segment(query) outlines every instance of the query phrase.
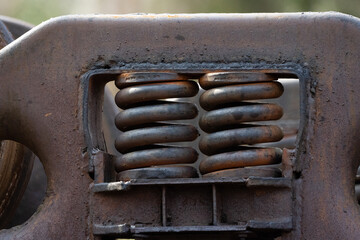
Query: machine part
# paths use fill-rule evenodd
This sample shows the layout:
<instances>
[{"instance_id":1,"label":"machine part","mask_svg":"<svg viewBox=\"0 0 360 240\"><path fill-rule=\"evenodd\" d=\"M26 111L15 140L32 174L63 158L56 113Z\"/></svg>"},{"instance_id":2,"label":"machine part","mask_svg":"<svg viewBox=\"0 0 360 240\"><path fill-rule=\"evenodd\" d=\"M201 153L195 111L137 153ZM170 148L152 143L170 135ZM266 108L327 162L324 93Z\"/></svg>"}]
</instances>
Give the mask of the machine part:
<instances>
[{"instance_id":1,"label":"machine part","mask_svg":"<svg viewBox=\"0 0 360 240\"><path fill-rule=\"evenodd\" d=\"M201 161L199 168L201 173L205 176L221 176L220 173L208 175L206 174L222 170L225 174L226 169L239 168L253 166L277 164L281 162L282 151L278 148L268 148L250 147L249 145L267 142L275 142L281 140L283 136L281 129L277 126L273 125L257 125L243 124L248 122L261 121L278 120L283 116L283 109L276 104L245 102L251 100L274 98L280 97L283 93L283 89L282 85L269 75L258 73L212 73L200 78L200 86L208 90L201 95L200 104L208 112L201 117L199 124L202 130L208 133L200 139L200 150L209 157ZM241 174L243 171L247 177L254 170L250 171L241 170L236 173ZM272 177L277 175L278 171L274 169ZM265 171L265 176L269 175L269 171Z\"/></svg>"},{"instance_id":2,"label":"machine part","mask_svg":"<svg viewBox=\"0 0 360 240\"><path fill-rule=\"evenodd\" d=\"M14 39L17 39L32 28L35 26L31 24L17 19L6 16L1 16L0 14L0 21L6 26L8 30L11 34Z\"/></svg>"},{"instance_id":3,"label":"machine part","mask_svg":"<svg viewBox=\"0 0 360 240\"><path fill-rule=\"evenodd\" d=\"M0 229L8 227L18 205L21 200L26 188L31 175L34 160L34 156L31 151L24 146L14 141L4 140L6 141L0 141L0 197L1 201L0 208ZM13 35L2 21L0 21L0 49L4 47L8 44L13 41ZM12 29L19 27L19 25L13 24Z\"/></svg>"},{"instance_id":4,"label":"machine part","mask_svg":"<svg viewBox=\"0 0 360 240\"><path fill-rule=\"evenodd\" d=\"M31 151L30 151L20 144L12 141L1 141L0 144L0 197L1 201L0 210L0 229L7 227L18 205L21 200L30 178L31 172L33 165L34 160L34 156Z\"/></svg>"},{"instance_id":5,"label":"machine part","mask_svg":"<svg viewBox=\"0 0 360 240\"><path fill-rule=\"evenodd\" d=\"M295 13L291 14L237 14L86 16L70 16L53 19L35 28L0 51L0 140L12 139L31 148L42 160L49 182L47 195L40 209L27 223L15 228L0 231L0 239L10 240L59 239L112 239L117 238L160 239L265 239L358 239L360 221L359 206L355 198L354 184L356 169L359 165L359 110L360 100L359 61L360 21L354 17L336 13ZM224 72L247 72L264 73L279 78L294 77L299 79L301 92L301 120L295 148L291 150L283 149L282 177L217 178L138 179L129 181L116 181L108 177L114 169L112 157L107 154L101 131L102 102L105 84L123 73L149 71L183 73L195 78L207 73Z\"/></svg>"},{"instance_id":6,"label":"machine part","mask_svg":"<svg viewBox=\"0 0 360 240\"><path fill-rule=\"evenodd\" d=\"M138 73L126 73L121 75L116 82L116 86L121 90L116 94L115 102L122 110L116 117L115 122L118 129L123 131L117 138L115 142L116 148L122 155L116 159L115 165L116 171L120 172L118 176L120 180L125 180L133 177L140 178L170 178L197 177L197 171L189 166L163 167L144 169L143 168L160 165L193 163L197 160L198 154L192 147L182 147L167 145L158 145L165 143L193 141L198 137L198 133L195 127L189 125L164 123L164 121L193 119L197 116L198 110L194 104L165 100L171 98L186 98L195 96L198 92L198 86L196 82L187 80L177 74L165 73L160 72L154 73Z\"/></svg>"}]
</instances>

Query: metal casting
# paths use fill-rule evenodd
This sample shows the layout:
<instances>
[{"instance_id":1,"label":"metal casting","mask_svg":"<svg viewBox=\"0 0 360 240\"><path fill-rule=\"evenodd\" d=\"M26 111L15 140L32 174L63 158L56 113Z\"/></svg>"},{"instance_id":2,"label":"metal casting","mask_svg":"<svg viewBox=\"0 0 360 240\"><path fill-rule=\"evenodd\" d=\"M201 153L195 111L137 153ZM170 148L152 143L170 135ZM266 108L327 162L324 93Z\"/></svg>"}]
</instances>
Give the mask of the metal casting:
<instances>
[{"instance_id":1,"label":"metal casting","mask_svg":"<svg viewBox=\"0 0 360 240\"><path fill-rule=\"evenodd\" d=\"M69 16L51 19L32 29L0 50L0 140L14 140L26 146L39 157L44 166L48 181L46 198L33 217L20 227L0 230L0 239L93 239L97 240L122 238L155 239L357 239L360 234L360 212L355 193L355 178L359 164L360 92L360 54L360 20L354 17L338 13L295 13L287 14L105 15ZM282 107L267 100L281 96L284 90L278 78L298 78L300 91L300 125L294 130L281 125ZM105 101L123 109L112 116L109 105L103 108L106 113L102 118L105 84L114 81L119 89L114 102L105 97ZM116 123L108 123L109 141L105 142L102 123L109 118ZM294 147L287 148L288 138L297 135ZM118 153L109 151L114 142Z\"/></svg>"}]
</instances>

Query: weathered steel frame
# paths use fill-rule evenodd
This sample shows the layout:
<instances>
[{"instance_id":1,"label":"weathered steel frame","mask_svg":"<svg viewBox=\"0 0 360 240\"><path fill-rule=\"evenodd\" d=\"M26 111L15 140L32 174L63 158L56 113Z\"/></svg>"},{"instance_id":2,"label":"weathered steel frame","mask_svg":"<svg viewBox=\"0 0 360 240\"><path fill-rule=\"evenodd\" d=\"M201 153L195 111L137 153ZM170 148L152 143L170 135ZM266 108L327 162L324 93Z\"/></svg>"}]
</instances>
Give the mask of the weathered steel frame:
<instances>
[{"instance_id":1,"label":"weathered steel frame","mask_svg":"<svg viewBox=\"0 0 360 240\"><path fill-rule=\"evenodd\" d=\"M0 72L1 76L0 97L0 139L10 139L25 144L42 160L48 179L47 197L37 213L25 224L20 227L0 232L0 239L84 239L93 237L93 230L90 218L91 209L98 206L91 205L91 191L89 187L93 181L89 175L89 158L92 148L101 146L86 141L86 127L84 123L84 100L88 93L86 78L81 78L86 72L99 70L117 71L125 66L138 70L173 69L175 65L188 70L192 65L199 64L198 69L231 68L232 64L241 65L240 69L287 69L297 74L300 80L302 89L302 123L293 169L295 173L292 180L293 210L293 231L283 235L283 239L356 239L359 235L360 213L354 194L354 183L356 170L359 163L359 144L360 110L358 112L360 83L357 79L360 73L359 62L360 21L353 17L336 13L299 13L295 14L249 14L149 15L99 16L72 16L56 18L40 25L13 42L0 51Z\"/></svg>"},{"instance_id":2,"label":"weathered steel frame","mask_svg":"<svg viewBox=\"0 0 360 240\"><path fill-rule=\"evenodd\" d=\"M293 206L291 186L292 171L288 169L283 170L284 178L277 179L259 178L252 178L248 180L239 178L231 179L194 179L138 180L125 183L121 182L115 183L115 173L113 163L114 157L97 149L103 149L105 145L102 141L101 124L101 96L98 96L104 88L106 82L117 78L121 72L128 72L137 69L146 69L138 65L127 64L116 70L95 70L83 75L84 82L88 83L89 93L85 98L84 112L85 120L84 126L88 126L86 135L89 143L94 150L90 156L91 166L90 171L94 173L94 185L92 186L91 205L98 207L90 209L93 226L93 233L100 238L110 236L135 237L139 236L156 237L162 236L168 239L182 239L190 233L195 234L197 239L218 238L220 233L223 239L232 239L240 234L244 236L254 236L265 235L269 237L277 236L290 231L293 227L292 212ZM242 69L243 64L202 64L172 64L171 69L165 64L159 64L151 66L152 71L167 71L196 76L200 76L209 71L243 71L264 72L278 76L297 76L290 69L300 69L298 66L285 64L274 66L270 69L261 69L261 66ZM283 167L287 168L291 167L290 158L285 156ZM241 199L232 200L225 196L236 196ZM139 202L141 193L146 200ZM307 76L307 72L299 73L303 77ZM120 207L115 202L121 202ZM252 212L248 209L258 209Z\"/></svg>"}]
</instances>

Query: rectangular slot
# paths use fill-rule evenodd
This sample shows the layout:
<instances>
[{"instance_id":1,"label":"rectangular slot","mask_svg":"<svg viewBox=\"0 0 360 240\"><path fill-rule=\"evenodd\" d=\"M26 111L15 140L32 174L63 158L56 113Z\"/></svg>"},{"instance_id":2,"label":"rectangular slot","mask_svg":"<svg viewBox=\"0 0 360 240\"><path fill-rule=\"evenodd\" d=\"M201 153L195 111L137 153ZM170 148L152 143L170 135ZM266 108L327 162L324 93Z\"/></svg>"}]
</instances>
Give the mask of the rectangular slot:
<instances>
[{"instance_id":1,"label":"rectangular slot","mask_svg":"<svg viewBox=\"0 0 360 240\"><path fill-rule=\"evenodd\" d=\"M119 192L107 192L98 194L94 194L93 201L93 206L99 206L92 209L94 218L93 219L93 224L114 225L127 224L141 227L145 226L150 227L157 226L161 226L161 187L146 186L144 187L138 187L127 191Z\"/></svg>"},{"instance_id":2,"label":"rectangular slot","mask_svg":"<svg viewBox=\"0 0 360 240\"><path fill-rule=\"evenodd\" d=\"M218 216L219 224L223 224L232 225L248 223L251 220L270 221L268 222L277 221L289 217L292 205L291 196L288 189L278 189L266 187L250 188L236 188L229 186L224 186L218 187Z\"/></svg>"},{"instance_id":3,"label":"rectangular slot","mask_svg":"<svg viewBox=\"0 0 360 240\"><path fill-rule=\"evenodd\" d=\"M172 124L185 124L196 128L199 136L192 141L161 143L154 143L177 147L191 147L197 152L198 158L196 162L192 164L185 161L181 164L172 165L184 165L193 166L198 172L201 179L207 173L215 172L215 174L210 174L210 178L223 177L227 177L232 178L253 176L276 177L282 176L281 171L281 161L270 161L264 165L250 162L245 164L240 164L239 167L231 167L231 164L227 164L227 159L223 160L224 166L220 166L219 170L203 170L199 165L209 154L212 155L215 153L206 153L206 151L201 149L201 140L208 135L229 129L229 134L243 127L239 125L237 128L232 122L227 125L225 119L223 125L207 133L201 125L201 120L205 115L213 110L205 110L201 98L205 91L201 86L208 88L209 86L202 84L205 74L187 74L181 73L179 80L170 80L167 82L177 82L181 81L200 82L198 94L190 98L173 98L165 99L169 103L184 102L194 104L198 110L198 115L193 119L157 121L153 124L147 124L139 126L138 129L145 128L161 123ZM255 72L248 72L237 71L228 73L230 77L221 79L230 83L224 86L234 86L231 74L243 74L245 79L234 85L258 85L274 82L276 78L284 89L283 94L279 97L264 97L260 94L258 99L248 98L251 100L245 100L238 103L245 109L247 103L252 104L261 104L268 103L278 105L283 109L283 115L280 119L272 120L266 120L268 112L263 116L247 119L236 124L269 126L274 125L281 129L283 136L281 140L273 140L265 139L264 142L255 141L249 144L245 143L241 145L245 148L257 147L268 148L280 148L295 149L300 121L300 97L299 80L295 78L278 78L276 74L262 74ZM114 84L114 80L106 83L103 110L103 132L106 145L108 152L114 155L122 156L114 147L115 138L122 132L115 127L114 122L115 117L121 110L116 105L113 99L115 94L119 91ZM229 174L216 173L219 171L237 168L247 168L243 170ZM234 107L234 102L215 108L215 110L220 110L228 108L229 106ZM210 87L210 89L225 89L223 84L222 85ZM222 148L229 148L228 152L237 151L235 146L229 147ZM161 167L161 162L155 161L153 165ZM150 84L154 84L166 82L162 80L154 83L149 79ZM143 149L151 148L151 146L144 145ZM262 75L271 76L268 80ZM115 79L120 75L113 75ZM233 112L237 116L241 113ZM151 76L160 77L159 76L152 74ZM239 91L239 95L244 94ZM136 127L131 127L131 129L136 129ZM145 168L140 166L135 168ZM286 74L285 76L294 76ZM213 147L208 148L211 151ZM273 166L271 162L276 163ZM258 171L255 169L262 169Z\"/></svg>"}]
</instances>

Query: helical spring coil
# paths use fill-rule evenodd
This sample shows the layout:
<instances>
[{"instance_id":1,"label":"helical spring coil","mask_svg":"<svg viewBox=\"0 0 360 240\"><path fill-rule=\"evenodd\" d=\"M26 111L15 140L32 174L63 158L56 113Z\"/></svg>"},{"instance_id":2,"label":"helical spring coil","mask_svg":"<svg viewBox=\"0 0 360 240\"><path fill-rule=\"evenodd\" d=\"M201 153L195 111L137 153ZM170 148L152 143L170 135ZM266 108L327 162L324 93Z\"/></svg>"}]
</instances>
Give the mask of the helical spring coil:
<instances>
[{"instance_id":1,"label":"helical spring coil","mask_svg":"<svg viewBox=\"0 0 360 240\"><path fill-rule=\"evenodd\" d=\"M209 177L239 177L258 176L273 177L279 175L279 169L265 166L281 163L282 150L278 148L271 148L253 147L251 145L269 142L275 142L281 140L283 136L282 130L278 126L272 125L259 125L249 124L250 122L276 120L281 118L283 114L282 108L278 104L248 102L252 100L276 98L282 95L283 91L283 86L276 79L269 75L261 73L241 72L233 73L209 73L200 78L199 82L201 87L207 90L200 96L200 104L202 108L208 111L201 118L199 124L202 130L207 133L200 139L199 148L208 157L202 160L199 167L201 173ZM253 168L253 166L263 166Z\"/></svg>"},{"instance_id":2,"label":"helical spring coil","mask_svg":"<svg viewBox=\"0 0 360 240\"><path fill-rule=\"evenodd\" d=\"M188 102L169 101L168 98L186 98L195 96L199 91L197 83L175 73L157 72L133 72L131 73L123 73L116 81L116 85L120 90L115 97L115 103L123 110L116 116L115 123L118 129L122 131L115 141L115 147L122 155L116 159L115 164L116 171L120 172L117 177L121 180L125 179L148 178L175 178L198 177L196 169L191 166L184 166L182 165L196 162L198 155L197 151L190 147L174 146L170 143L194 141L198 136L198 130L193 126L184 124L172 123L166 121L194 119L198 113L197 107L193 104Z\"/></svg>"}]
</instances>

